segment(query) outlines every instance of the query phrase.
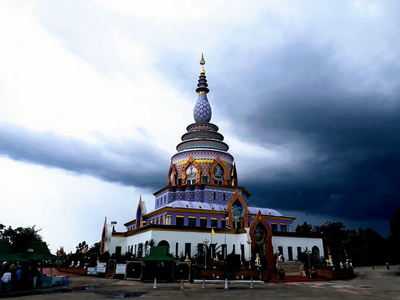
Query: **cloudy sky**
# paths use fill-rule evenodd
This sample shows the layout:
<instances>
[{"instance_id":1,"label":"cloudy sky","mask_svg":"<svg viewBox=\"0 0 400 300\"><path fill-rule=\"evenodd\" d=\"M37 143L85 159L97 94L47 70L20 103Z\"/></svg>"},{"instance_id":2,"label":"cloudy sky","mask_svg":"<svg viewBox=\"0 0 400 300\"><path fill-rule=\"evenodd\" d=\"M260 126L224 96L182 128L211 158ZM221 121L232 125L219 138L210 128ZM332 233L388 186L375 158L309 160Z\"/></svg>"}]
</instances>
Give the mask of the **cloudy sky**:
<instances>
[{"instance_id":1,"label":"cloudy sky","mask_svg":"<svg viewBox=\"0 0 400 300\"><path fill-rule=\"evenodd\" d=\"M187 125L193 122L192 110L197 97L195 92L198 76L200 54L204 53L214 122L218 125L236 160L240 184L250 190L252 205L269 207L317 225L330 221L343 221L348 228L371 227L384 235L388 234L388 219L400 205L400 154L400 36L399 1L252 1L166 1L3 1L0 8L0 223L14 227L36 225L53 252L62 245L69 251L84 240L91 244L99 240L104 219L118 221L117 229L122 231L124 223L134 218L138 200L141 194L149 211L154 207L152 193L165 185L170 159Z\"/></svg>"}]
</instances>

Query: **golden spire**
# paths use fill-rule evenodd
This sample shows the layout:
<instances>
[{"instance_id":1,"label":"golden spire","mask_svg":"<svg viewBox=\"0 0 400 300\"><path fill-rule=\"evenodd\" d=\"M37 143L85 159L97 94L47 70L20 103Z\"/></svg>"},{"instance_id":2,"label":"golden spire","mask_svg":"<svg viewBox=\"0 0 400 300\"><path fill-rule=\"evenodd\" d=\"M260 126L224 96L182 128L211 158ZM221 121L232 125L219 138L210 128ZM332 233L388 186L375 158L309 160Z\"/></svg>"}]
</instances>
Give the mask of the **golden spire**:
<instances>
[{"instance_id":1,"label":"golden spire","mask_svg":"<svg viewBox=\"0 0 400 300\"><path fill-rule=\"evenodd\" d=\"M203 66L205 63L204 57L202 52L202 55L200 61L200 65L202 66L200 72L200 74L205 74L205 70Z\"/></svg>"},{"instance_id":2,"label":"golden spire","mask_svg":"<svg viewBox=\"0 0 400 300\"><path fill-rule=\"evenodd\" d=\"M202 55L200 61L201 68L198 82L196 92L199 94L207 94L209 91L206 77L205 72L205 70L203 66L205 63L204 57L202 53Z\"/></svg>"}]
</instances>

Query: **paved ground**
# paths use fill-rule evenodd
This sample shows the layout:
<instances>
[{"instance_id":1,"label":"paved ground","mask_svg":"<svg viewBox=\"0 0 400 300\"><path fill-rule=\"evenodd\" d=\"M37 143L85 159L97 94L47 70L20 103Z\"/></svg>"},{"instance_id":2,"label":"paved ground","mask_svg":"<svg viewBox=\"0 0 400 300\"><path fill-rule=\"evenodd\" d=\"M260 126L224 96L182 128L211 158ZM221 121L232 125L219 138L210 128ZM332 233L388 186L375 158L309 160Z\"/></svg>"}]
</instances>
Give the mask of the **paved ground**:
<instances>
[{"instance_id":1,"label":"paved ground","mask_svg":"<svg viewBox=\"0 0 400 300\"><path fill-rule=\"evenodd\" d=\"M84 276L71 277L69 287L40 290L40 294L22 295L14 295L13 299L55 299L59 300L68 299L92 299L125 298L143 297L150 298L178 299L182 298L203 299L209 300L214 299L226 298L259 299L338 299L342 300L349 299L400 299L400 271L399 266L393 266L387 271L385 266L377 266L374 270L370 267L362 267L354 269L357 277L351 280L318 282L284 283L276 283L254 284L254 288L250 289L250 283L229 283L229 289L224 289L224 283L207 283L203 289L203 284L184 284L184 289L181 289L181 282L157 284L157 289L153 289L153 283L147 283L132 281L100 278Z\"/></svg>"}]
</instances>

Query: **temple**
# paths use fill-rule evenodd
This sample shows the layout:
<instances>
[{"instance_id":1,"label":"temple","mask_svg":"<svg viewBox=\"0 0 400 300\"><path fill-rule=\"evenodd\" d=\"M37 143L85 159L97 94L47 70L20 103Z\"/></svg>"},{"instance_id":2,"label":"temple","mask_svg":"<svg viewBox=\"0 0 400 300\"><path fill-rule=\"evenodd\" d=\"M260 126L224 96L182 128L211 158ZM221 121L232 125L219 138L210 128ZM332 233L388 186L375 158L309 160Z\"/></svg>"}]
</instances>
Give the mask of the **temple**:
<instances>
[{"instance_id":1,"label":"temple","mask_svg":"<svg viewBox=\"0 0 400 300\"><path fill-rule=\"evenodd\" d=\"M136 212L132 219L125 223L126 231L116 233L112 226L105 221L102 235L101 246L103 252L122 254L128 252L140 258L146 255L150 246L167 246L169 253L176 257L197 258L204 257L204 246L209 247L212 260L227 260L228 254L235 254L239 257L241 264L250 268L257 265L272 271L274 270L276 257L279 256L286 261L295 261L300 253L307 251L317 259L325 255L321 237L315 236L303 236L295 233L292 227L294 217L286 216L271 208L251 206L251 195L245 187L240 186L234 157L228 152L229 148L219 130L218 126L210 122L212 117L212 110L207 96L209 92L204 65L205 61L202 54L200 62L201 67L196 90L197 98L193 111L194 123L188 125L185 132L176 148L177 152L172 156L167 175L167 185L154 192L155 210L147 213L144 201L140 197Z\"/></svg>"}]
</instances>

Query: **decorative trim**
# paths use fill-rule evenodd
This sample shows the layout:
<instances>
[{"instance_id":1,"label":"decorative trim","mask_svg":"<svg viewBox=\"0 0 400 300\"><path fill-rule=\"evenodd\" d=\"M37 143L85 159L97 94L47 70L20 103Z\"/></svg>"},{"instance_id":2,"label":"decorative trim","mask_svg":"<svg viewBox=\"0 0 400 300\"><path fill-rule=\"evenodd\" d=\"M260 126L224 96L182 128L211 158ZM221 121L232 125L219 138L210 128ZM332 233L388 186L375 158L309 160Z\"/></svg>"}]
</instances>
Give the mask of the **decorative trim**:
<instances>
[{"instance_id":1,"label":"decorative trim","mask_svg":"<svg viewBox=\"0 0 400 300\"><path fill-rule=\"evenodd\" d=\"M170 166L168 174L168 178L167 179L168 185L172 186L176 186L177 172L174 164L171 163ZM171 174L175 175L173 176L174 180L172 182L171 178Z\"/></svg>"},{"instance_id":2,"label":"decorative trim","mask_svg":"<svg viewBox=\"0 0 400 300\"><path fill-rule=\"evenodd\" d=\"M214 182L214 169L218 164L223 168L224 172L223 184L226 185L228 184L229 172L226 166L219 156L217 156L217 157L211 165L210 168L209 172L210 180L209 182L212 183Z\"/></svg>"},{"instance_id":3,"label":"decorative trim","mask_svg":"<svg viewBox=\"0 0 400 300\"><path fill-rule=\"evenodd\" d=\"M249 235L250 233L251 245L251 254L253 254L254 249L256 245L255 240L255 229L260 222L265 228L266 230L266 233L264 237L264 248L266 252L266 257L268 264L268 270L273 271L275 270L274 259L272 249L272 231L270 226L266 220L263 216L260 210L259 210L256 217L255 217L250 226Z\"/></svg>"},{"instance_id":4,"label":"decorative trim","mask_svg":"<svg viewBox=\"0 0 400 300\"><path fill-rule=\"evenodd\" d=\"M191 155L188 160L182 168L181 172L182 184L185 185L186 185L186 177L187 177L186 173L186 169L192 164L196 167L197 170L196 175L196 183L199 183L201 178L201 173L202 169L201 167Z\"/></svg>"}]
</instances>

